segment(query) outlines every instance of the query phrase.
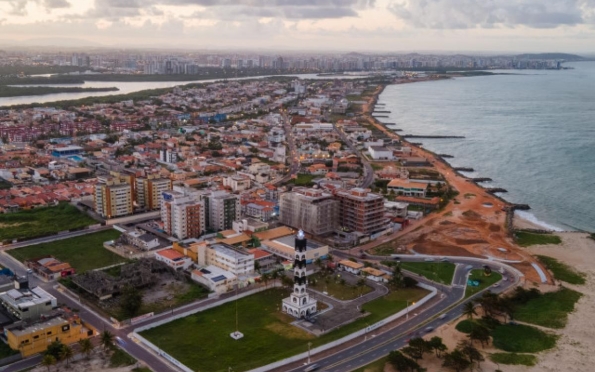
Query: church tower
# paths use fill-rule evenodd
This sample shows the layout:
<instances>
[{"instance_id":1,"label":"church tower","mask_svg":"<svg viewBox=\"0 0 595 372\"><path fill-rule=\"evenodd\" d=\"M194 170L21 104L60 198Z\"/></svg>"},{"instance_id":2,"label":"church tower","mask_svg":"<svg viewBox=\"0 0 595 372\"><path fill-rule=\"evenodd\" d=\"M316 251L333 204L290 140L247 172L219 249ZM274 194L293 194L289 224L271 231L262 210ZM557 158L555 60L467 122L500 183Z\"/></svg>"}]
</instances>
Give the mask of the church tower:
<instances>
[{"instance_id":1,"label":"church tower","mask_svg":"<svg viewBox=\"0 0 595 372\"><path fill-rule=\"evenodd\" d=\"M295 249L294 262L293 268L294 272L294 282L293 291L288 299L286 297L283 301L283 311L297 318L307 317L313 314L317 311L317 301L309 297L307 290L306 261L307 240L302 230L300 230L296 236L294 245Z\"/></svg>"}]
</instances>

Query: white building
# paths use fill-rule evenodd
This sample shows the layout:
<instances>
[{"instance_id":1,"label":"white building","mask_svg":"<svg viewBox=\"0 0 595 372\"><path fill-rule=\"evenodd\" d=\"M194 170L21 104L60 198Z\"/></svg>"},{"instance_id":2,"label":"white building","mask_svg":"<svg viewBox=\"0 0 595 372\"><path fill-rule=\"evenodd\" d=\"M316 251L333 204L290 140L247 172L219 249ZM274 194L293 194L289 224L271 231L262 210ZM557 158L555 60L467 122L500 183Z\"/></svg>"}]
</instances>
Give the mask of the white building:
<instances>
[{"instance_id":1,"label":"white building","mask_svg":"<svg viewBox=\"0 0 595 372\"><path fill-rule=\"evenodd\" d=\"M368 150L373 160L393 160L394 158L392 150L389 149L385 147L379 146L369 146Z\"/></svg>"},{"instance_id":2,"label":"white building","mask_svg":"<svg viewBox=\"0 0 595 372\"><path fill-rule=\"evenodd\" d=\"M197 263L199 267L213 265L230 272L237 276L248 275L254 273L254 255L249 253L248 252L225 243L217 243L209 245L203 244L197 245Z\"/></svg>"},{"instance_id":3,"label":"white building","mask_svg":"<svg viewBox=\"0 0 595 372\"><path fill-rule=\"evenodd\" d=\"M231 188L233 192L237 192L247 190L251 187L251 182L250 178L234 175L231 176L225 177L223 179L223 186Z\"/></svg>"},{"instance_id":4,"label":"white building","mask_svg":"<svg viewBox=\"0 0 595 372\"><path fill-rule=\"evenodd\" d=\"M234 286L238 283L237 276L214 265L211 265L195 270L191 273L191 278L197 282L205 286L212 291L219 294L225 293L234 289Z\"/></svg>"}]
</instances>

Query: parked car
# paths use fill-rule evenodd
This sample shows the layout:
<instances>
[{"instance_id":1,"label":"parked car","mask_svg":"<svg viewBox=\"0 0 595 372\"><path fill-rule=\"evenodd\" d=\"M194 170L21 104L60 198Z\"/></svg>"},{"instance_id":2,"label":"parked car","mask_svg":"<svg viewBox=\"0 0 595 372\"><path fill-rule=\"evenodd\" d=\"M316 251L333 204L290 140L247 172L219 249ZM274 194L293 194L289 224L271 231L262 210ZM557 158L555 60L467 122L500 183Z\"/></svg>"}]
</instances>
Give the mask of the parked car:
<instances>
[{"instance_id":1,"label":"parked car","mask_svg":"<svg viewBox=\"0 0 595 372\"><path fill-rule=\"evenodd\" d=\"M309 366L304 369L304 372L309 372L314 371L320 368L320 365L316 364L313 364Z\"/></svg>"},{"instance_id":2,"label":"parked car","mask_svg":"<svg viewBox=\"0 0 595 372\"><path fill-rule=\"evenodd\" d=\"M435 261L434 258L425 258L424 261L427 262L433 262Z\"/></svg>"}]
</instances>

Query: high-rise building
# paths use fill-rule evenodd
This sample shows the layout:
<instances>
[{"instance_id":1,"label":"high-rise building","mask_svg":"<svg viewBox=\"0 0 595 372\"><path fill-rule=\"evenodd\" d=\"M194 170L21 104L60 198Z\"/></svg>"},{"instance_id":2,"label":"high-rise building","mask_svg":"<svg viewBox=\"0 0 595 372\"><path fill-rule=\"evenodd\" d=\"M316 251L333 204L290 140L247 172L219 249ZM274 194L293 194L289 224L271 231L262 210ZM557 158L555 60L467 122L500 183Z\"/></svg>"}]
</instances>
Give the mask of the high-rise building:
<instances>
[{"instance_id":1,"label":"high-rise building","mask_svg":"<svg viewBox=\"0 0 595 372\"><path fill-rule=\"evenodd\" d=\"M108 177L98 177L99 182L95 186L94 200L96 213L105 218L111 218L129 215L133 213L133 197L132 176L123 176L117 175Z\"/></svg>"},{"instance_id":2,"label":"high-rise building","mask_svg":"<svg viewBox=\"0 0 595 372\"><path fill-rule=\"evenodd\" d=\"M230 194L224 191L214 191L202 198L205 202L205 208L207 212L207 228L217 231L231 229L233 226L233 222L241 219L241 207L239 195Z\"/></svg>"},{"instance_id":3,"label":"high-rise building","mask_svg":"<svg viewBox=\"0 0 595 372\"><path fill-rule=\"evenodd\" d=\"M283 311L297 318L307 317L317 312L317 301L314 299L309 297L307 290L306 258L307 242L304 232L300 229L295 238L295 255L293 268L294 272L294 287L290 297L283 299L282 304Z\"/></svg>"},{"instance_id":4,"label":"high-rise building","mask_svg":"<svg viewBox=\"0 0 595 372\"><path fill-rule=\"evenodd\" d=\"M280 222L286 225L296 228L300 228L309 233L315 235L327 234L336 230L338 226L338 221L339 205L338 201L334 200L332 195L316 189L302 188L294 188L292 192L284 193L279 196L280 214Z\"/></svg>"},{"instance_id":5,"label":"high-rise building","mask_svg":"<svg viewBox=\"0 0 595 372\"><path fill-rule=\"evenodd\" d=\"M199 193L181 190L182 191L168 191L162 192L161 209L161 218L164 225L164 229L166 233L179 239L196 238L203 234L206 230L205 215L205 203L201 198L201 194Z\"/></svg>"},{"instance_id":6,"label":"high-rise building","mask_svg":"<svg viewBox=\"0 0 595 372\"><path fill-rule=\"evenodd\" d=\"M172 189L172 181L169 179L158 177L151 175L151 176L138 178L136 180L135 195L137 206L146 210L155 210L160 209L163 192L168 191Z\"/></svg>"},{"instance_id":7,"label":"high-rise building","mask_svg":"<svg viewBox=\"0 0 595 372\"><path fill-rule=\"evenodd\" d=\"M381 231L387 227L389 221L384 216L384 198L380 195L370 193L368 189L355 188L350 190L340 190L335 193L335 198L339 203L339 225L343 228L347 228L353 231L366 235L372 234Z\"/></svg>"}]
</instances>

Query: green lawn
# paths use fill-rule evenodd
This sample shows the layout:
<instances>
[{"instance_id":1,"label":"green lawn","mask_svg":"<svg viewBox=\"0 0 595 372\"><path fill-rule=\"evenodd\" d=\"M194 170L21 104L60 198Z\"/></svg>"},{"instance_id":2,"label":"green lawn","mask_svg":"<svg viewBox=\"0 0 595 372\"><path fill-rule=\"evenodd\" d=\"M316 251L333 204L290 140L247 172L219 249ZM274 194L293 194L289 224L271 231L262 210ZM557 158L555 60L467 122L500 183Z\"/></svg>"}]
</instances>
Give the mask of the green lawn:
<instances>
[{"instance_id":1,"label":"green lawn","mask_svg":"<svg viewBox=\"0 0 595 372\"><path fill-rule=\"evenodd\" d=\"M320 176L308 174L298 174L296 179L293 179L289 181L289 183L293 183L297 186L310 186L314 183L312 182L315 178L320 177Z\"/></svg>"},{"instance_id":2,"label":"green lawn","mask_svg":"<svg viewBox=\"0 0 595 372\"><path fill-rule=\"evenodd\" d=\"M533 366L537 363L537 359L535 355L529 354L505 353L492 353L489 357L492 361L499 364L510 365L518 365Z\"/></svg>"},{"instance_id":3,"label":"green lawn","mask_svg":"<svg viewBox=\"0 0 595 372\"><path fill-rule=\"evenodd\" d=\"M135 359L123 350L118 347L114 347L112 354L110 358L110 367L113 368L128 366L133 364L137 361Z\"/></svg>"},{"instance_id":4,"label":"green lawn","mask_svg":"<svg viewBox=\"0 0 595 372\"><path fill-rule=\"evenodd\" d=\"M14 213L0 214L0 241L11 241L14 239L26 239L45 236L62 231L85 227L97 223L96 221L86 215L70 204L66 203L62 203L55 207L50 207L38 208Z\"/></svg>"},{"instance_id":5,"label":"green lawn","mask_svg":"<svg viewBox=\"0 0 595 372\"><path fill-rule=\"evenodd\" d=\"M465 319L465 320L460 321L455 327L456 330L462 333L468 334L477 326L477 322L474 320L469 319Z\"/></svg>"},{"instance_id":6,"label":"green lawn","mask_svg":"<svg viewBox=\"0 0 595 372\"><path fill-rule=\"evenodd\" d=\"M341 278L335 274L328 275L324 278L319 272L308 277L310 287L321 292L325 292L337 299L342 300L351 300L371 292L373 289L367 285L364 285L360 287L353 285L345 284L344 286L340 281Z\"/></svg>"},{"instance_id":7,"label":"green lawn","mask_svg":"<svg viewBox=\"0 0 595 372\"><path fill-rule=\"evenodd\" d=\"M567 288L563 288L558 291L545 293L538 298L530 300L525 304L518 306L513 316L518 320L529 323L546 327L559 329L565 327L568 314L574 311L575 304L583 295L578 292Z\"/></svg>"},{"instance_id":8,"label":"green lawn","mask_svg":"<svg viewBox=\"0 0 595 372\"><path fill-rule=\"evenodd\" d=\"M10 348L9 345L1 341L0 342L0 359L2 359L19 353L19 352Z\"/></svg>"},{"instance_id":9,"label":"green lawn","mask_svg":"<svg viewBox=\"0 0 595 372\"><path fill-rule=\"evenodd\" d=\"M558 336L544 332L534 327L523 325L499 325L491 333L493 340L493 345L502 350L509 352L532 353L550 349L554 347Z\"/></svg>"},{"instance_id":10,"label":"green lawn","mask_svg":"<svg viewBox=\"0 0 595 372\"><path fill-rule=\"evenodd\" d=\"M516 231L514 234L518 245L525 247L533 245L557 244L561 244L561 239L557 235L551 234L541 234L524 231Z\"/></svg>"},{"instance_id":11,"label":"green lawn","mask_svg":"<svg viewBox=\"0 0 595 372\"><path fill-rule=\"evenodd\" d=\"M565 264L551 257L540 255L538 255L539 260L550 270L551 270L554 276L557 280L564 281L571 284L581 285L585 284L586 280L586 275L583 273L577 271Z\"/></svg>"},{"instance_id":12,"label":"green lawn","mask_svg":"<svg viewBox=\"0 0 595 372\"><path fill-rule=\"evenodd\" d=\"M475 287L467 286L465 293L465 299L485 289L494 284L502 279L502 275L494 271L488 276L484 276L484 269L476 269L471 271L471 275L469 275L469 280L475 280L479 281L479 286Z\"/></svg>"},{"instance_id":13,"label":"green lawn","mask_svg":"<svg viewBox=\"0 0 595 372\"><path fill-rule=\"evenodd\" d=\"M235 330L235 314L236 304L233 302L189 316L143 332L140 334L193 370L206 371L227 371L229 366L235 371L249 370L306 351L308 342L312 342L312 347L319 346L344 336L371 324L405 308L406 300L417 301L428 293L421 289L410 289L398 291L364 305L364 309L373 313L372 314L317 338L301 329L291 326L292 318L278 310L282 299L288 296L289 289L271 289L241 299L237 302L239 325L239 330L244 333L244 338L236 342L228 335Z\"/></svg>"},{"instance_id":14,"label":"green lawn","mask_svg":"<svg viewBox=\"0 0 595 372\"><path fill-rule=\"evenodd\" d=\"M29 259L47 255L51 255L62 261L68 262L73 267L80 273L93 269L104 267L126 261L124 258L111 252L103 247L103 242L115 239L120 236L120 232L113 230L106 230L77 237L29 246L23 248L13 249L6 252L21 262Z\"/></svg>"},{"instance_id":15,"label":"green lawn","mask_svg":"<svg viewBox=\"0 0 595 372\"><path fill-rule=\"evenodd\" d=\"M424 262L402 262L401 265L402 269L410 271L423 276L430 280L444 284L450 285L452 281L455 269L455 265L451 263L445 262L428 263Z\"/></svg>"}]
</instances>

